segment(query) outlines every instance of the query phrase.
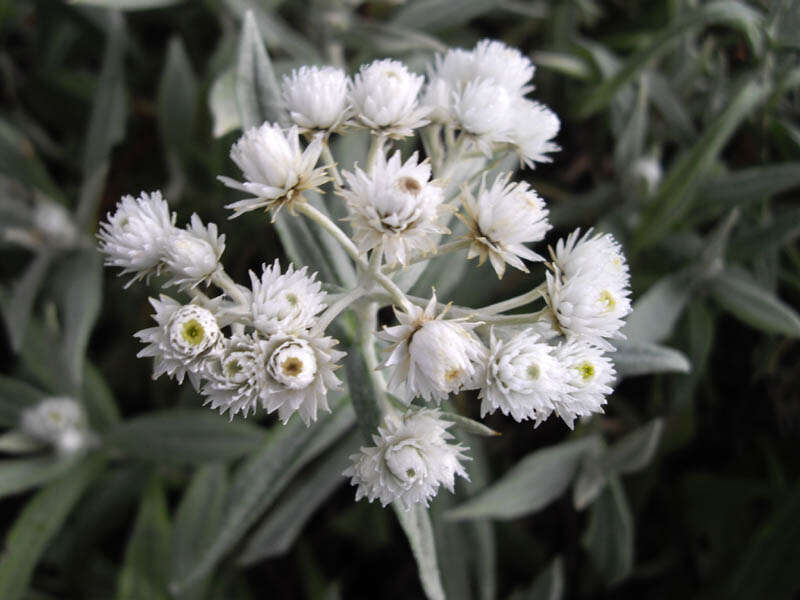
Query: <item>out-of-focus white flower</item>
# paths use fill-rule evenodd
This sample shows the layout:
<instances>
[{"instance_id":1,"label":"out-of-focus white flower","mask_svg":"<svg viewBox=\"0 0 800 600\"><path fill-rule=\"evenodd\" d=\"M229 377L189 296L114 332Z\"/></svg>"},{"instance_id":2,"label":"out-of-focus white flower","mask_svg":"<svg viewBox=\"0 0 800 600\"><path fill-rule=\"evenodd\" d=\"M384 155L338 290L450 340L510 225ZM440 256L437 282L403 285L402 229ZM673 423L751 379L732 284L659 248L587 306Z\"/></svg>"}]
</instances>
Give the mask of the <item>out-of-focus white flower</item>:
<instances>
[{"instance_id":1,"label":"out-of-focus white flower","mask_svg":"<svg viewBox=\"0 0 800 600\"><path fill-rule=\"evenodd\" d=\"M612 393L611 385L615 376L615 370L612 361L597 348L581 340L570 340L556 347L555 356L567 371L567 380L570 385L569 393L559 396L554 409L571 429L576 417L603 412L602 406L606 403L606 396Z\"/></svg>"},{"instance_id":2,"label":"out-of-focus white flower","mask_svg":"<svg viewBox=\"0 0 800 600\"><path fill-rule=\"evenodd\" d=\"M340 388L341 382L334 374L338 362L344 357L345 353L332 349L338 342L330 337L305 336L275 336L271 337L266 351L267 358L265 387L261 395L262 406L270 413L277 410L280 419L284 424L296 411L306 425L316 420L319 410L330 411L327 402L327 392Z\"/></svg>"},{"instance_id":3,"label":"out-of-focus white flower","mask_svg":"<svg viewBox=\"0 0 800 600\"><path fill-rule=\"evenodd\" d=\"M463 188L462 202L468 216L458 215L469 229L470 247L468 258L479 257L479 265L483 263L488 257L498 276L502 279L506 263L525 272L529 272L521 259L543 261L543 257L529 249L523 244L541 241L552 227L547 219L548 213L543 200L524 182L510 182L511 173L496 176L491 188L486 187L485 176L482 181L476 198L468 187Z\"/></svg>"},{"instance_id":4,"label":"out-of-focus white flower","mask_svg":"<svg viewBox=\"0 0 800 600\"><path fill-rule=\"evenodd\" d=\"M635 161L630 170L630 177L635 185L640 186L645 195L651 195L657 190L663 175L662 165L656 156L649 156L641 157Z\"/></svg>"},{"instance_id":5,"label":"out-of-focus white flower","mask_svg":"<svg viewBox=\"0 0 800 600\"><path fill-rule=\"evenodd\" d=\"M348 110L348 77L342 70L331 66L303 66L291 72L291 76L283 76L282 95L294 123L306 131L321 130L335 130L346 119Z\"/></svg>"},{"instance_id":6,"label":"out-of-focus white flower","mask_svg":"<svg viewBox=\"0 0 800 600\"><path fill-rule=\"evenodd\" d=\"M271 266L262 265L262 273L260 278L250 270L252 297L251 308L254 326L260 331L268 335L280 334L287 335L302 333L313 325L317 314L325 309L325 292L321 290L321 283L315 279L317 274L307 275L307 267L296 270L291 263L283 275L277 258Z\"/></svg>"},{"instance_id":7,"label":"out-of-focus white flower","mask_svg":"<svg viewBox=\"0 0 800 600\"><path fill-rule=\"evenodd\" d=\"M482 399L481 417L498 409L504 414L510 415L516 420L532 419L538 424L547 419L564 395L570 391L569 375L565 366L554 354L555 348L544 342L530 328L517 334L509 340L498 339L492 330L489 356L485 379L480 395Z\"/></svg>"},{"instance_id":8,"label":"out-of-focus white flower","mask_svg":"<svg viewBox=\"0 0 800 600\"><path fill-rule=\"evenodd\" d=\"M399 262L404 265L414 251L433 251L435 247L429 235L449 232L447 228L439 225L437 221L445 209L442 205L443 195L441 187L430 182L431 168L427 161L418 164L416 152L403 164L399 150L387 160L382 149L377 152L371 176L356 166L354 173L342 172L348 186L339 192L347 204L353 229L354 239L362 253L372 249L383 254L387 263Z\"/></svg>"},{"instance_id":9,"label":"out-of-focus white flower","mask_svg":"<svg viewBox=\"0 0 800 600\"><path fill-rule=\"evenodd\" d=\"M44 399L34 406L25 410L21 415L20 428L23 433L40 442L53 446L59 453L70 454L86 447L90 439L87 419L83 408L75 399L68 397L50 397Z\"/></svg>"},{"instance_id":10,"label":"out-of-focus white flower","mask_svg":"<svg viewBox=\"0 0 800 600\"><path fill-rule=\"evenodd\" d=\"M68 211L60 204L47 200L41 200L36 203L33 213L33 226L42 236L49 247L62 248L68 248L74 246L78 239L78 231Z\"/></svg>"},{"instance_id":11,"label":"out-of-focus white flower","mask_svg":"<svg viewBox=\"0 0 800 600\"><path fill-rule=\"evenodd\" d=\"M234 210L233 218L246 212L260 208L279 208L284 204L289 204L303 192L316 190L329 179L324 167L315 168L322 150L322 137L318 136L302 151L300 144L298 127L294 126L285 132L278 124L263 123L260 127L249 129L233 146L230 153L231 158L243 172L246 181L240 182L228 177L218 176L219 180L227 186L254 195L225 206Z\"/></svg>"},{"instance_id":12,"label":"out-of-focus white flower","mask_svg":"<svg viewBox=\"0 0 800 600\"><path fill-rule=\"evenodd\" d=\"M553 273L547 272L547 292L545 298L561 329L568 338L583 338L605 350L613 348L605 338L623 337L619 331L624 324L623 318L631 312L628 267L618 245L609 234L591 236L591 230L582 239L578 230L568 237L566 242L559 240L553 258Z\"/></svg>"},{"instance_id":13,"label":"out-of-focus white flower","mask_svg":"<svg viewBox=\"0 0 800 600\"><path fill-rule=\"evenodd\" d=\"M529 59L521 54L518 50L496 40L483 39L479 42L474 49L470 51L458 48L449 50L443 55L437 55L432 73L432 80L437 77L447 83L454 92L460 92L471 82L479 80L490 80L502 88L512 96L522 96L533 89L529 84L535 72L535 68Z\"/></svg>"},{"instance_id":14,"label":"out-of-focus white flower","mask_svg":"<svg viewBox=\"0 0 800 600\"><path fill-rule=\"evenodd\" d=\"M389 384L391 389L406 403L410 403L417 395L428 401L433 400L438 402L446 398L448 394L479 387L483 375L486 353L486 349L480 340L471 330L481 323L467 323L460 320L443 320L444 312L436 317L436 298L434 294L425 309L413 306L408 313L394 310L400 325L384 328L381 338L394 344L388 358L382 363L381 367L394 367Z\"/></svg>"},{"instance_id":15,"label":"out-of-focus white flower","mask_svg":"<svg viewBox=\"0 0 800 600\"><path fill-rule=\"evenodd\" d=\"M490 155L495 144L511 141L511 132L514 114L514 98L506 89L490 79L480 79L471 81L466 85L463 91L456 95L452 110L453 115L460 128L469 135L478 149L486 155Z\"/></svg>"},{"instance_id":16,"label":"out-of-focus white flower","mask_svg":"<svg viewBox=\"0 0 800 600\"><path fill-rule=\"evenodd\" d=\"M107 213L107 221L101 222L98 237L100 239L99 250L106 255L105 265L123 268L120 274L135 273L134 277L125 287L160 270L167 242L175 232L175 214L170 215L168 206L158 190L149 194L142 192L139 198L124 195L113 213Z\"/></svg>"},{"instance_id":17,"label":"out-of-focus white flower","mask_svg":"<svg viewBox=\"0 0 800 600\"><path fill-rule=\"evenodd\" d=\"M176 230L171 237L167 240L164 261L172 276L166 285L176 285L183 288L192 288L203 282L207 283L216 272L221 269L220 259L225 247L225 235L217 235L217 225L211 222L205 227L198 215L192 214L190 225L186 230Z\"/></svg>"},{"instance_id":18,"label":"out-of-focus white flower","mask_svg":"<svg viewBox=\"0 0 800 600\"><path fill-rule=\"evenodd\" d=\"M396 501L404 510L408 510L421 501L426 507L441 485L453 493L456 474L469 479L461 461L470 459L463 453L467 448L460 444L448 443L454 437L446 429L453 424L442 419L439 411L432 409L411 410L401 416L393 414L386 417L373 438L374 446L362 447L360 453L350 456L353 465L342 474L351 478L351 484L357 486L356 500L366 497L371 502L377 498L383 506Z\"/></svg>"},{"instance_id":19,"label":"out-of-focus white flower","mask_svg":"<svg viewBox=\"0 0 800 600\"><path fill-rule=\"evenodd\" d=\"M224 414L227 410L231 418L240 411L245 417L250 413L255 412L260 398L266 389L269 342L257 336L243 334L233 336L224 341L224 348L219 359L209 362L206 371L206 380L201 391L206 397L204 404L210 404L210 408Z\"/></svg>"},{"instance_id":20,"label":"out-of-focus white flower","mask_svg":"<svg viewBox=\"0 0 800 600\"><path fill-rule=\"evenodd\" d=\"M425 118L430 109L418 106L418 96L424 80L422 76L410 73L404 63L384 58L362 66L359 72L355 75L350 97L355 120L363 126L396 138L412 135L413 130L424 125L428 122Z\"/></svg>"},{"instance_id":21,"label":"out-of-focus white flower","mask_svg":"<svg viewBox=\"0 0 800 600\"><path fill-rule=\"evenodd\" d=\"M555 113L540 103L524 99L517 101L513 108L513 118L514 126L511 131L512 141L521 159L529 168L533 168L536 162L552 162L548 154L557 151L561 148L552 141L559 131L560 127L560 121Z\"/></svg>"},{"instance_id":22,"label":"out-of-focus white flower","mask_svg":"<svg viewBox=\"0 0 800 600\"><path fill-rule=\"evenodd\" d=\"M187 374L195 389L199 388L200 379L208 360L219 357L223 348L223 336L213 312L194 304L182 305L168 296L161 295L160 300L149 298L157 313L153 317L158 326L139 331L133 335L148 345L138 353L136 357L154 357L154 380L164 373L181 383Z\"/></svg>"}]
</instances>

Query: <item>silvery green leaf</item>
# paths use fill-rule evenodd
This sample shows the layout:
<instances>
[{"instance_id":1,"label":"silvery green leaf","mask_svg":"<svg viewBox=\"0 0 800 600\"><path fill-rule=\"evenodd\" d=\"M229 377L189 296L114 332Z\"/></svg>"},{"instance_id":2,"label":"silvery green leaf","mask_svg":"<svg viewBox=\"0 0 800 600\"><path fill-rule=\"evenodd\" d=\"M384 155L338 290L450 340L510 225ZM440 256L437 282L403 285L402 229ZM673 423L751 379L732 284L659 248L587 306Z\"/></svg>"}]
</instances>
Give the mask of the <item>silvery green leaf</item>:
<instances>
[{"instance_id":1,"label":"silvery green leaf","mask_svg":"<svg viewBox=\"0 0 800 600\"><path fill-rule=\"evenodd\" d=\"M62 457L52 455L10 459L0 461L0 498L19 493L39 486L66 473L75 465L75 458L68 456Z\"/></svg>"},{"instance_id":2,"label":"silvery green leaf","mask_svg":"<svg viewBox=\"0 0 800 600\"><path fill-rule=\"evenodd\" d=\"M168 43L166 62L160 80L158 94L158 111L160 129L168 150L187 150L192 140L197 103L197 81L182 41L179 37L173 36Z\"/></svg>"},{"instance_id":3,"label":"silvery green leaf","mask_svg":"<svg viewBox=\"0 0 800 600\"><path fill-rule=\"evenodd\" d=\"M62 200L62 195L59 189L51 179L44 165L39 159L30 141L5 119L0 118L0 172L30 187L37 188L53 199Z\"/></svg>"},{"instance_id":4,"label":"silvery green leaf","mask_svg":"<svg viewBox=\"0 0 800 600\"><path fill-rule=\"evenodd\" d=\"M246 129L259 126L266 121L279 123L283 125L288 124L288 119L272 64L262 39L253 13L248 11L244 18L238 52L235 90L241 124Z\"/></svg>"},{"instance_id":5,"label":"silvery green leaf","mask_svg":"<svg viewBox=\"0 0 800 600\"><path fill-rule=\"evenodd\" d=\"M211 543L221 517L228 486L225 468L221 463L211 463L198 468L185 491L175 514L172 538L171 566L170 575L171 580L180 579L190 572L201 549ZM203 597L208 581L203 579L180 594L175 594L176 600L190 600Z\"/></svg>"},{"instance_id":6,"label":"silvery green leaf","mask_svg":"<svg viewBox=\"0 0 800 600\"><path fill-rule=\"evenodd\" d=\"M134 11L137 10L147 10L161 8L180 3L186 0L69 0L70 3L77 5L96 6L110 9Z\"/></svg>"},{"instance_id":7,"label":"silvery green leaf","mask_svg":"<svg viewBox=\"0 0 800 600\"><path fill-rule=\"evenodd\" d=\"M227 418L205 409L173 409L148 413L123 422L110 429L104 436L104 445L129 458L175 464L196 464L214 460L227 461L236 459L257 449L266 440L266 430L250 423L229 421Z\"/></svg>"},{"instance_id":8,"label":"silvery green leaf","mask_svg":"<svg viewBox=\"0 0 800 600\"><path fill-rule=\"evenodd\" d=\"M800 315L790 306L771 293L755 283L747 273L740 270L727 270L710 281L712 296L723 308L747 324L765 332L793 337L800 337Z\"/></svg>"},{"instance_id":9,"label":"silvery green leaf","mask_svg":"<svg viewBox=\"0 0 800 600\"><path fill-rule=\"evenodd\" d=\"M649 78L643 73L639 79L637 93L630 112L626 117L624 126L619 134L614 153L614 159L618 169L622 171L630 168L643 153L645 138L648 126L648 117Z\"/></svg>"},{"instance_id":10,"label":"silvery green leaf","mask_svg":"<svg viewBox=\"0 0 800 600\"><path fill-rule=\"evenodd\" d=\"M543 508L564 493L569 485L584 456L597 442L597 438L590 436L533 452L522 459L506 474L482 492L448 512L446 518L454 520L481 518L492 518L507 520L533 513Z\"/></svg>"},{"instance_id":11,"label":"silvery green leaf","mask_svg":"<svg viewBox=\"0 0 800 600\"><path fill-rule=\"evenodd\" d=\"M4 600L19 600L25 595L33 572L43 552L52 538L58 532L65 520L88 486L101 472L105 464L104 459L96 454L85 458L67 474L37 493L24 507L5 537L4 549L0 561L0 597Z\"/></svg>"},{"instance_id":12,"label":"silvery green leaf","mask_svg":"<svg viewBox=\"0 0 800 600\"><path fill-rule=\"evenodd\" d=\"M670 337L693 292L693 274L685 270L663 277L650 287L645 294L639 297L633 305L633 312L627 317L627 321L622 331L631 343L655 343L660 342Z\"/></svg>"},{"instance_id":13,"label":"silvery green leaf","mask_svg":"<svg viewBox=\"0 0 800 600\"><path fill-rule=\"evenodd\" d=\"M0 425L10 427L14 427L18 425L22 411L37 404L46 394L23 381L2 375L0 375Z\"/></svg>"},{"instance_id":14,"label":"silvery green leaf","mask_svg":"<svg viewBox=\"0 0 800 600\"><path fill-rule=\"evenodd\" d=\"M365 47L377 54L396 55L423 50L428 50L432 52L443 52L447 51L447 46L435 38L420 31L396 25L389 25L364 19L358 21L349 29L342 32L341 41L351 46L355 46L363 51Z\"/></svg>"},{"instance_id":15,"label":"silvery green leaf","mask_svg":"<svg viewBox=\"0 0 800 600\"><path fill-rule=\"evenodd\" d=\"M662 345L626 340L615 340L616 351L609 356L613 361L619 377L623 378L656 373L671 372L688 373L691 369L691 365L687 357L680 351Z\"/></svg>"},{"instance_id":16,"label":"silvery green leaf","mask_svg":"<svg viewBox=\"0 0 800 600\"><path fill-rule=\"evenodd\" d=\"M11 454L26 454L40 450L44 448L44 444L40 441L20 431L14 430L10 430L0 435L0 452Z\"/></svg>"},{"instance_id":17,"label":"silvery green leaf","mask_svg":"<svg viewBox=\"0 0 800 600\"><path fill-rule=\"evenodd\" d=\"M560 74L575 78L581 80L589 80L592 76L593 72L590 66L578 56L561 52L541 51L535 51L531 57L533 62L537 67L552 70Z\"/></svg>"},{"instance_id":18,"label":"silvery green leaf","mask_svg":"<svg viewBox=\"0 0 800 600\"><path fill-rule=\"evenodd\" d=\"M446 28L454 28L498 7L498 0L418 0L407 4L400 9L390 23L412 30L435 31Z\"/></svg>"},{"instance_id":19,"label":"silvery green leaf","mask_svg":"<svg viewBox=\"0 0 800 600\"><path fill-rule=\"evenodd\" d=\"M575 480L572 499L574 508L580 511L584 509L592 503L604 489L608 481L608 477L607 473L603 468L599 460L592 458L587 458L582 465Z\"/></svg>"},{"instance_id":20,"label":"silvery green leaf","mask_svg":"<svg viewBox=\"0 0 800 600\"><path fill-rule=\"evenodd\" d=\"M311 471L307 476L293 484L281 499L277 507L268 513L266 517L250 537L237 561L240 565L248 566L262 560L284 555L292 546L313 514L333 493L336 489L348 480L341 474L350 463L349 456L357 452L362 438L354 431L341 441L314 465Z\"/></svg>"},{"instance_id":21,"label":"silvery green leaf","mask_svg":"<svg viewBox=\"0 0 800 600\"><path fill-rule=\"evenodd\" d=\"M86 410L91 429L96 432L101 433L120 422L120 415L112 392L99 370L92 363L86 362L84 370L82 394L83 405Z\"/></svg>"},{"instance_id":22,"label":"silvery green leaf","mask_svg":"<svg viewBox=\"0 0 800 600\"><path fill-rule=\"evenodd\" d=\"M491 437L502 435L501 434L482 423L456 413L450 412L442 412L441 418L453 422L457 427L466 432L475 435Z\"/></svg>"},{"instance_id":23,"label":"silvery green leaf","mask_svg":"<svg viewBox=\"0 0 800 600\"><path fill-rule=\"evenodd\" d=\"M659 72L653 70L648 72L648 77L652 92L650 99L668 126L667 134L674 136L681 142L689 142L694 139L696 135L695 126L682 98L676 92L668 80Z\"/></svg>"},{"instance_id":24,"label":"silvery green leaf","mask_svg":"<svg viewBox=\"0 0 800 600\"><path fill-rule=\"evenodd\" d=\"M241 127L241 123L236 96L236 87L237 73L235 68L231 67L220 73L212 84L208 102L213 121L212 133L215 138L221 137L228 133Z\"/></svg>"},{"instance_id":25,"label":"silvery green leaf","mask_svg":"<svg viewBox=\"0 0 800 600\"><path fill-rule=\"evenodd\" d=\"M428 600L445 600L445 596L441 581L432 526L427 508L418 503L408 510L404 510L400 505L392 504L393 508L410 544L416 562L421 583Z\"/></svg>"},{"instance_id":26,"label":"silvery green leaf","mask_svg":"<svg viewBox=\"0 0 800 600\"><path fill-rule=\"evenodd\" d=\"M561 556L557 556L550 564L549 566L540 573L528 589L516 591L508 600L560 600L563 598L565 586L565 578L563 560Z\"/></svg>"},{"instance_id":27,"label":"silvery green leaf","mask_svg":"<svg viewBox=\"0 0 800 600\"><path fill-rule=\"evenodd\" d=\"M265 442L234 473L226 500L222 518L212 543L202 549L192 570L180 579L173 580L169 588L175 593L181 593L210 573L224 556L233 548L304 466L343 435L355 423L355 416L351 406L341 398L335 402L331 402L332 414L322 414L316 423L307 428L296 416L285 425L276 425Z\"/></svg>"},{"instance_id":28,"label":"silvery green leaf","mask_svg":"<svg viewBox=\"0 0 800 600\"><path fill-rule=\"evenodd\" d=\"M735 238L731 246L731 254L733 258L746 259L760 255L789 243L800 237L800 207L775 213L769 223L746 232Z\"/></svg>"},{"instance_id":29,"label":"silvery green leaf","mask_svg":"<svg viewBox=\"0 0 800 600\"><path fill-rule=\"evenodd\" d=\"M656 453L664 428L664 419L658 418L628 434L613 444L603 456L601 461L602 468L613 474L626 474L638 472L649 465Z\"/></svg>"},{"instance_id":30,"label":"silvery green leaf","mask_svg":"<svg viewBox=\"0 0 800 600\"><path fill-rule=\"evenodd\" d=\"M634 532L633 519L623 487L618 477L611 477L604 491L592 505L588 528L583 538L582 543L589 553L597 571L609 586L626 578L631 572L633 565L633 550Z\"/></svg>"},{"instance_id":31,"label":"silvery green leaf","mask_svg":"<svg viewBox=\"0 0 800 600\"><path fill-rule=\"evenodd\" d=\"M22 275L13 285L10 297L3 303L2 312L13 350L18 353L22 348L31 314L37 294L52 261L52 255L48 252L41 252L26 266Z\"/></svg>"},{"instance_id":32,"label":"silvery green leaf","mask_svg":"<svg viewBox=\"0 0 800 600\"><path fill-rule=\"evenodd\" d=\"M166 498L163 487L157 479L154 479L144 492L136 519L126 547L121 571L118 580L116 600L171 600L166 585L170 560L170 524Z\"/></svg>"},{"instance_id":33,"label":"silvery green leaf","mask_svg":"<svg viewBox=\"0 0 800 600\"><path fill-rule=\"evenodd\" d=\"M344 360L344 364L347 376L346 380L349 394L352 401L352 405L356 415L363 440L370 445L372 441L372 435L376 432L381 420L380 410L378 404L378 392L375 388L362 352L360 347L354 346L350 350Z\"/></svg>"}]
</instances>

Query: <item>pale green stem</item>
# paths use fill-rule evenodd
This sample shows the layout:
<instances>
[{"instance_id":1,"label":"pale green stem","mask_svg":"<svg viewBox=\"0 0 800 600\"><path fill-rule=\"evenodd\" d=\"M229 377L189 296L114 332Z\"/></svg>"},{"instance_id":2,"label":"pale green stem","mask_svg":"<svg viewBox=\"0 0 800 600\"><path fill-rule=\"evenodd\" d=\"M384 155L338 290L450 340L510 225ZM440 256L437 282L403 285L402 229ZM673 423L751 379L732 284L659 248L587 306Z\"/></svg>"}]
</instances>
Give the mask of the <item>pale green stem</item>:
<instances>
[{"instance_id":1,"label":"pale green stem","mask_svg":"<svg viewBox=\"0 0 800 600\"><path fill-rule=\"evenodd\" d=\"M212 282L225 292L232 300L238 304L243 305L247 303L247 299L245 295L228 275L224 270L218 270L212 277Z\"/></svg>"},{"instance_id":2,"label":"pale green stem","mask_svg":"<svg viewBox=\"0 0 800 600\"><path fill-rule=\"evenodd\" d=\"M328 140L326 139L323 144L322 149L322 156L326 166L331 174L337 187L342 187L342 179L337 165L328 144Z\"/></svg>"},{"instance_id":3,"label":"pale green stem","mask_svg":"<svg viewBox=\"0 0 800 600\"><path fill-rule=\"evenodd\" d=\"M464 238L447 243L440 246L432 253L422 253L414 256L404 265L397 263L388 266L383 269L384 274L392 273L417 263L433 259L443 255L461 250L469 246L472 240Z\"/></svg>"},{"instance_id":4,"label":"pale green stem","mask_svg":"<svg viewBox=\"0 0 800 600\"><path fill-rule=\"evenodd\" d=\"M357 286L352 290L345 294L332 304L320 315L314 328L314 332L318 334L323 333L330 323L343 311L360 298L364 296L366 289L362 286Z\"/></svg>"},{"instance_id":5,"label":"pale green stem","mask_svg":"<svg viewBox=\"0 0 800 600\"><path fill-rule=\"evenodd\" d=\"M374 332L377 328L377 314L378 304L373 302L366 305L363 310L359 312L359 321L360 343L368 373L377 392L378 406L382 416L392 413L394 409L387 395L387 386L382 371L378 368L379 362L375 348Z\"/></svg>"},{"instance_id":6,"label":"pale green stem","mask_svg":"<svg viewBox=\"0 0 800 600\"><path fill-rule=\"evenodd\" d=\"M383 133L373 134L373 135L367 158L367 172L371 175L373 171L376 158L378 151L382 149L388 137Z\"/></svg>"},{"instance_id":7,"label":"pale green stem","mask_svg":"<svg viewBox=\"0 0 800 600\"><path fill-rule=\"evenodd\" d=\"M359 253L358 249L349 237L332 221L325 215L307 202L300 202L295 204L295 209L317 223L334 237L357 264L365 271L369 271L370 267L366 259ZM411 304L397 284L381 272L378 271L372 274L376 282L386 290L397 304L407 311L411 308Z\"/></svg>"},{"instance_id":8,"label":"pale green stem","mask_svg":"<svg viewBox=\"0 0 800 600\"><path fill-rule=\"evenodd\" d=\"M533 324L541 320L542 316L550 309L546 307L541 310L534 313L529 313L514 315L493 315L477 314L476 319L482 322L486 325L518 325Z\"/></svg>"},{"instance_id":9,"label":"pale green stem","mask_svg":"<svg viewBox=\"0 0 800 600\"><path fill-rule=\"evenodd\" d=\"M547 288L546 282L544 282L530 291L510 299L480 308L475 311L484 314L495 314L505 312L523 306L532 302L543 296Z\"/></svg>"}]
</instances>

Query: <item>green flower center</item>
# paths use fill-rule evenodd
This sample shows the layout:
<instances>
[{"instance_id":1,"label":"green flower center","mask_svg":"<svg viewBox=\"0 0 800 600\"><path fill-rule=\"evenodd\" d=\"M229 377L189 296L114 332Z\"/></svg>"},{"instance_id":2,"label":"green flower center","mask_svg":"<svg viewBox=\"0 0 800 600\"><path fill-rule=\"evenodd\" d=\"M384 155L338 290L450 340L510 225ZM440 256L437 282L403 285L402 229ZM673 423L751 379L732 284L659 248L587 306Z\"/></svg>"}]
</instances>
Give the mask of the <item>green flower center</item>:
<instances>
[{"instance_id":1,"label":"green flower center","mask_svg":"<svg viewBox=\"0 0 800 600\"><path fill-rule=\"evenodd\" d=\"M239 373L243 370L243 368L236 358L232 360L228 361L225 365L226 372L228 377L233 377Z\"/></svg>"},{"instance_id":2,"label":"green flower center","mask_svg":"<svg viewBox=\"0 0 800 600\"><path fill-rule=\"evenodd\" d=\"M203 342L205 335L204 327L195 319L191 319L182 325L181 335L186 342L192 345L197 345Z\"/></svg>"},{"instance_id":3,"label":"green flower center","mask_svg":"<svg viewBox=\"0 0 800 600\"><path fill-rule=\"evenodd\" d=\"M586 361L576 366L581 377L584 382L588 381L593 378L595 373L595 369L594 365L587 361Z\"/></svg>"},{"instance_id":4,"label":"green flower center","mask_svg":"<svg viewBox=\"0 0 800 600\"><path fill-rule=\"evenodd\" d=\"M303 361L296 357L290 357L284 361L281 365L282 370L284 375L295 377L301 374L303 370Z\"/></svg>"},{"instance_id":5,"label":"green flower center","mask_svg":"<svg viewBox=\"0 0 800 600\"><path fill-rule=\"evenodd\" d=\"M292 293L289 293L285 295L287 302L294 307L298 305L299 301L299 300L296 294Z\"/></svg>"},{"instance_id":6,"label":"green flower center","mask_svg":"<svg viewBox=\"0 0 800 600\"><path fill-rule=\"evenodd\" d=\"M527 367L526 373L528 377L534 380L538 379L540 375L540 369L537 364L533 363Z\"/></svg>"},{"instance_id":7,"label":"green flower center","mask_svg":"<svg viewBox=\"0 0 800 600\"><path fill-rule=\"evenodd\" d=\"M616 305L616 301L613 295L607 290L603 290L600 294L598 299L602 303L606 305L606 312L610 312L613 311Z\"/></svg>"}]
</instances>

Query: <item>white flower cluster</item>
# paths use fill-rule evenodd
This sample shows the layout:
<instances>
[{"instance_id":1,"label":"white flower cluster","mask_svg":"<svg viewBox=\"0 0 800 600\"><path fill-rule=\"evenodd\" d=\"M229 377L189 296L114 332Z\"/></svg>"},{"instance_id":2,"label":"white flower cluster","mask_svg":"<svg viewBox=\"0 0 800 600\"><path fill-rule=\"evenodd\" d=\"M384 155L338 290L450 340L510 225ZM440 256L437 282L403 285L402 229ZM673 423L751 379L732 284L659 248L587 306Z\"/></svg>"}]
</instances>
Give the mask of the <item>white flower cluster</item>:
<instances>
[{"instance_id":1,"label":"white flower cluster","mask_svg":"<svg viewBox=\"0 0 800 600\"><path fill-rule=\"evenodd\" d=\"M225 185L249 195L228 205L234 217L259 208L276 215L284 206L291 217L313 219L351 257L355 283L352 290L337 288L330 303L318 280L304 268L282 270L278 261L250 275L249 287L234 283L220 264L224 238L194 215L188 228L180 231L159 192L124 198L102 226L98 237L107 262L140 280L165 271L168 283L193 296L187 305L165 295L153 300L155 326L134 334L147 345L138 355L153 357L155 378L165 373L181 383L186 376L214 410L247 416L260 406L285 422L295 413L308 425L327 407L327 392L341 387L334 372L343 356L325 330L342 310L357 310L355 343L370 365L376 407L384 418L370 446L353 456L347 473L361 497L406 507L429 502L441 485L452 491L456 474L466 478L464 448L447 429L453 424L437 407L452 394L477 389L481 416L497 411L538 425L554 413L572 428L576 418L601 412L616 372L607 354L630 309L628 268L619 244L609 235L575 232L557 243L548 258L532 249L551 230L545 201L525 181L515 181L511 172L489 175L492 166L513 155L529 166L548 160L560 122L553 112L528 97L535 68L528 58L499 42L484 40L471 50L454 49L436 58L425 79L394 59L377 60L362 66L352 78L336 67L301 67L284 78L281 93L291 127L268 122L246 131L231 149L231 158L242 172L242 181L220 176ZM483 308L454 307L407 296L412 265L465 249L467 258L490 263L500 279L509 265L528 274L531 263L543 263L547 273L540 285L520 296ZM366 161L340 173L329 141L357 129L369 129L373 137ZM393 305L397 323L374 332L379 307ZM417 134L422 147L404 158L394 141ZM500 314L544 299L538 313ZM200 282L213 284L223 292L211 299L196 288ZM324 211L338 201L335 213L348 212L341 227ZM386 347L382 364L374 348L380 339ZM389 369L388 384L375 369Z\"/></svg>"},{"instance_id":2,"label":"white flower cluster","mask_svg":"<svg viewBox=\"0 0 800 600\"><path fill-rule=\"evenodd\" d=\"M20 429L22 433L39 442L52 446L60 454L69 455L84 449L91 440L91 436L86 416L82 407L75 399L68 397L47 397L21 414Z\"/></svg>"}]
</instances>

